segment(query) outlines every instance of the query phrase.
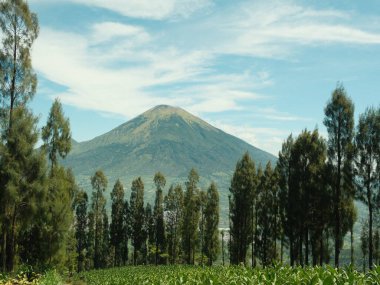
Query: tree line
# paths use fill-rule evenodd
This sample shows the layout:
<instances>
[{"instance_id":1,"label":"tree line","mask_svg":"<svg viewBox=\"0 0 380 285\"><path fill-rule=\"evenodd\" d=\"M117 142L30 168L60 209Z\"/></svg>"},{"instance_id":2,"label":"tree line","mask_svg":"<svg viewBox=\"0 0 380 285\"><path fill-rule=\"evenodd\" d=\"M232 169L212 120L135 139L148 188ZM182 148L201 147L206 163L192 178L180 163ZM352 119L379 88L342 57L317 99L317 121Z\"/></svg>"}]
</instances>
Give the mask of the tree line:
<instances>
[{"instance_id":1,"label":"tree line","mask_svg":"<svg viewBox=\"0 0 380 285\"><path fill-rule=\"evenodd\" d=\"M198 188L199 175L193 168L189 173L184 192L181 185L172 185L164 196L166 180L162 173L157 172L153 179L156 189L154 204L144 203L144 183L140 177L132 181L130 198L126 200L124 187L121 182L117 179L110 194L111 200L111 214L107 213L106 200L104 193L107 187L107 179L103 172L99 170L92 176L91 181L93 190L90 200L85 191L79 191L75 208L75 235L77 242L77 267L78 271L114 266L148 264L153 264L157 265L182 263L193 264L197 263L211 265L216 259L219 252L219 194L215 184L211 183L206 192Z\"/></svg>"},{"instance_id":2,"label":"tree line","mask_svg":"<svg viewBox=\"0 0 380 285\"><path fill-rule=\"evenodd\" d=\"M339 267L340 255L346 234L350 233L351 247L351 263L354 264L353 228L357 218L357 210L354 203L355 199L362 202L368 207L368 221L364 223L361 238L361 245L365 267L367 254L370 268L379 261L379 224L374 222L379 213L380 197L380 108L369 107L360 117L355 130L354 121L354 105L343 86L338 84L325 108L324 124L327 129L328 137L326 141L316 129L312 131L304 130L297 137L289 136L282 146L276 165L273 170L269 162L263 174L261 167L256 171L254 163L247 153L238 163L231 183L229 200L231 237L230 252L231 264L247 263L247 251L251 248L252 265L256 266L256 257L264 267L278 260L283 261L284 248L289 248L288 257L291 265L321 265L329 262L333 255L335 266Z\"/></svg>"}]
</instances>

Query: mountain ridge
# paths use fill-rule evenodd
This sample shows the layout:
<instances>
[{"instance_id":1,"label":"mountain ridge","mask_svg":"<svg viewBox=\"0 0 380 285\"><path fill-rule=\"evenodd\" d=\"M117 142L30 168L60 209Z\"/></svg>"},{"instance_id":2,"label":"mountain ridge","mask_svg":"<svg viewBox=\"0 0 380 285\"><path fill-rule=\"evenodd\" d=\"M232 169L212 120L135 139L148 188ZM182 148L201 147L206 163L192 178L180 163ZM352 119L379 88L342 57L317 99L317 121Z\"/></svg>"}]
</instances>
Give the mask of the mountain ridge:
<instances>
[{"instance_id":1,"label":"mountain ridge","mask_svg":"<svg viewBox=\"0 0 380 285\"><path fill-rule=\"evenodd\" d=\"M237 161L248 151L257 165L261 164L264 168L267 161L276 162L276 157L251 145L246 142L215 127L203 120L178 107L173 107L166 105L159 105L124 123L106 133L88 141L73 144L73 150L64 161L65 165L71 167L81 187L90 190L90 178L96 170L102 169L109 179L109 190L117 179L122 179L125 189L129 189L131 181L135 178L141 176L146 186L147 201L151 201L154 194L153 176L158 171L162 172L167 178L167 186L178 183L183 185L191 168L195 168L201 177L200 186L206 188L211 181L217 183L221 197L222 211L225 212L229 185Z\"/></svg>"}]
</instances>

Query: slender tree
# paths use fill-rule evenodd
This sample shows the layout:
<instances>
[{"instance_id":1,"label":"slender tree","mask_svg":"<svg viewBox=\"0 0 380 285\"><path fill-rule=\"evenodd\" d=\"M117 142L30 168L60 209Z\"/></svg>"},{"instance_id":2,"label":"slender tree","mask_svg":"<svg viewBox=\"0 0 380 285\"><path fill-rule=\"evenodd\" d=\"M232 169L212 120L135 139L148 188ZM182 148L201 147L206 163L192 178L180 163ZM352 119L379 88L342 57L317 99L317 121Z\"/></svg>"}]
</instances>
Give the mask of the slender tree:
<instances>
[{"instance_id":1,"label":"slender tree","mask_svg":"<svg viewBox=\"0 0 380 285\"><path fill-rule=\"evenodd\" d=\"M254 194L257 186L254 178L256 173L254 163L247 152L245 153L241 160L237 164L231 183L230 189L231 197L229 207L230 207L231 227L230 226L231 242L230 249L231 263L233 264L246 263L246 258L247 250L252 241L253 237L252 219Z\"/></svg>"},{"instance_id":2,"label":"slender tree","mask_svg":"<svg viewBox=\"0 0 380 285\"><path fill-rule=\"evenodd\" d=\"M21 198L17 193L25 193L25 189L10 189L9 187L13 184L12 188L19 186L11 181L18 175L22 174L22 164L26 167L27 160L11 163L6 160L17 158L21 160L22 156L28 148L34 149L37 140L35 126L37 121L27 109L27 104L35 94L37 79L31 65L30 50L39 30L37 16L29 10L28 4L24 1L18 0L5 0L0 3L0 27L1 31L0 62L0 103L1 159L0 170L2 174L2 180L0 200L1 248L1 263L3 271L8 270L13 270L16 251L17 224L18 220L16 215L20 206L14 203ZM27 205L22 211L27 213L26 209L33 203L31 198L22 202ZM41 162L37 165L34 165L35 169L34 175L40 172ZM15 140L20 140L16 143L23 142L23 146L15 146ZM30 179L32 175L29 175L30 186L34 183ZM30 140L22 141L28 135ZM16 153L23 149L24 153ZM13 124L19 125L13 128ZM30 221L29 217L24 221ZM41 197L40 193L35 195ZM24 128L20 129L21 124Z\"/></svg>"},{"instance_id":3,"label":"slender tree","mask_svg":"<svg viewBox=\"0 0 380 285\"><path fill-rule=\"evenodd\" d=\"M165 228L163 204L164 201L163 190L166 184L166 179L162 173L159 172L154 175L154 181L156 188L156 195L154 207L154 214L153 212L155 228L154 232L155 240L155 263L156 265L165 263L165 258L161 257L166 251L166 239Z\"/></svg>"},{"instance_id":4,"label":"slender tree","mask_svg":"<svg viewBox=\"0 0 380 285\"><path fill-rule=\"evenodd\" d=\"M339 85L332 94L331 100L326 104L324 124L326 126L328 133L328 153L329 163L333 166L334 176L333 188L334 190L334 228L335 250L335 266L339 267L339 261L340 251L343 244L343 239L344 233L341 232L342 215L341 214L341 201L346 192L342 185L344 185L344 168L351 169L353 154L354 122L354 106L350 98L349 99L343 86ZM352 180L353 175L346 175L347 180L351 177Z\"/></svg>"},{"instance_id":5,"label":"slender tree","mask_svg":"<svg viewBox=\"0 0 380 285\"><path fill-rule=\"evenodd\" d=\"M115 184L111 193L112 207L111 219L110 232L110 242L112 246L113 250L113 254L114 258L113 263L114 266L120 266L122 263L122 248L124 240L124 196L124 189L122 184L120 180L118 179Z\"/></svg>"},{"instance_id":6,"label":"slender tree","mask_svg":"<svg viewBox=\"0 0 380 285\"><path fill-rule=\"evenodd\" d=\"M102 250L103 252L102 243L104 235L104 219L103 219L106 201L103 194L107 187L108 182L106 177L102 171L98 170L91 178L91 184L93 189L92 196L92 201L91 210L93 215L94 221L94 266L96 269L102 267Z\"/></svg>"},{"instance_id":7,"label":"slender tree","mask_svg":"<svg viewBox=\"0 0 380 285\"><path fill-rule=\"evenodd\" d=\"M182 239L184 256L187 264L195 264L195 259L196 243L198 239L198 228L200 216L200 209L199 190L197 185L199 181L199 176L195 169L192 169L188 176L188 180L186 183L186 191L184 197L184 209L182 225Z\"/></svg>"},{"instance_id":8,"label":"slender tree","mask_svg":"<svg viewBox=\"0 0 380 285\"><path fill-rule=\"evenodd\" d=\"M219 252L219 232L218 228L219 224L219 194L215 183L213 181L207 190L206 205L204 213L205 219L205 249L204 251L208 259L208 265L211 266L216 259Z\"/></svg>"},{"instance_id":9,"label":"slender tree","mask_svg":"<svg viewBox=\"0 0 380 285\"><path fill-rule=\"evenodd\" d=\"M13 118L14 120L7 138L7 144L1 146L0 165L0 188L1 190L0 201L2 232L2 270L12 271L15 263L16 249L16 242L22 229L31 229L39 219L38 215L37 206L43 202L46 196L46 181L45 160L43 152L37 151L34 148L37 142L38 134L36 127L37 119L27 110L21 107L13 111Z\"/></svg>"},{"instance_id":10,"label":"slender tree","mask_svg":"<svg viewBox=\"0 0 380 285\"><path fill-rule=\"evenodd\" d=\"M379 116L374 108L368 108L364 114L360 115L356 136L356 143L357 153L356 166L358 173L358 178L357 197L368 206L368 243L369 249L368 251L369 267L371 270L373 266L373 223L375 203L380 197L380 192L378 186L378 175L376 167L380 162L377 158L377 153L380 146L380 124L376 123L380 120L377 116Z\"/></svg>"},{"instance_id":11,"label":"slender tree","mask_svg":"<svg viewBox=\"0 0 380 285\"><path fill-rule=\"evenodd\" d=\"M121 247L123 265L126 265L129 259L129 239L131 235L132 230L131 229L131 216L130 209L128 201L125 201L123 211L123 241Z\"/></svg>"},{"instance_id":12,"label":"slender tree","mask_svg":"<svg viewBox=\"0 0 380 285\"><path fill-rule=\"evenodd\" d=\"M132 244L134 248L133 257L133 261L134 265L141 261L142 257L142 251L146 237L144 226L145 222L144 223L145 218L144 203L144 185L142 179L139 177L132 182L130 201L130 210L131 230L131 234Z\"/></svg>"},{"instance_id":13,"label":"slender tree","mask_svg":"<svg viewBox=\"0 0 380 285\"><path fill-rule=\"evenodd\" d=\"M33 43L38 36L39 30L37 15L31 12L26 1L22 0L5 0L0 3L0 26L2 34L2 45L0 48L0 60L1 64L0 68L1 100L1 105L2 127L9 131L14 120L13 113L15 109L21 106L25 106L33 97L35 93L37 84L37 77L33 70L31 63L31 57L30 53Z\"/></svg>"},{"instance_id":14,"label":"slender tree","mask_svg":"<svg viewBox=\"0 0 380 285\"><path fill-rule=\"evenodd\" d=\"M168 248L169 260L171 264L175 264L177 260L180 250L180 242L181 232L184 207L184 196L182 188L180 185L175 186L170 186L168 193L165 197L164 202L164 207L166 215L166 224L167 238Z\"/></svg>"},{"instance_id":15,"label":"slender tree","mask_svg":"<svg viewBox=\"0 0 380 285\"><path fill-rule=\"evenodd\" d=\"M76 246L77 254L77 271L80 272L85 269L86 260L87 242L87 238L88 226L87 221L88 215L87 217L88 197L86 192L82 191L77 194L76 208L75 237L77 242Z\"/></svg>"}]
</instances>

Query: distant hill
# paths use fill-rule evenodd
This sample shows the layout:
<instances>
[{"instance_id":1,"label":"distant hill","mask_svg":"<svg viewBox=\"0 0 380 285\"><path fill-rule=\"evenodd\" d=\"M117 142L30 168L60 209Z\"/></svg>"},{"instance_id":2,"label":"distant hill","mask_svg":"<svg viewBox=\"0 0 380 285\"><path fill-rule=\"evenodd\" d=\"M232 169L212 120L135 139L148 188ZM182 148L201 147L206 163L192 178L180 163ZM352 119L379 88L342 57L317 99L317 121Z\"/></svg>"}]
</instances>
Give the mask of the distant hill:
<instances>
[{"instance_id":1,"label":"distant hill","mask_svg":"<svg viewBox=\"0 0 380 285\"><path fill-rule=\"evenodd\" d=\"M151 109L105 134L85 142L74 142L72 151L64 163L73 169L78 181L83 188L90 189L90 178L96 170L103 169L109 180L109 191L118 177L122 180L127 191L126 195L129 199L131 181L138 176L142 177L146 186L146 199L151 201L154 194L154 189L152 180L155 172L160 171L167 177L167 189L171 183L181 183L185 182L190 169L194 167L201 177L200 186L204 188L213 180L217 183L221 195L222 213L226 214L228 189L232 174L237 162L247 150L257 165L261 164L264 166L269 161L276 163L276 157L212 126L206 122L180 108L162 105Z\"/></svg>"}]
</instances>

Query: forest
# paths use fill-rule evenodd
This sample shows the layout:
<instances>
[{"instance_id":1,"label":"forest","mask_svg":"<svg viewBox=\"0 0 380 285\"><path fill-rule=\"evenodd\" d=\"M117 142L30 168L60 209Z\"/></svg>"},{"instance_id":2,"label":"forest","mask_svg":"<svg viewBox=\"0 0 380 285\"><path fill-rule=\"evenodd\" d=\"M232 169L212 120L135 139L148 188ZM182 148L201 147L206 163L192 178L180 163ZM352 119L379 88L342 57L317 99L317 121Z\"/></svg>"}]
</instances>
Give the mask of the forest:
<instances>
[{"instance_id":1,"label":"forest","mask_svg":"<svg viewBox=\"0 0 380 285\"><path fill-rule=\"evenodd\" d=\"M364 271L375 268L380 262L380 230L379 226L380 186L380 107L368 107L355 125L354 105L343 85L337 84L324 108L324 124L327 130L327 138L322 137L318 129L304 130L297 136L291 134L283 144L276 165L256 165L248 153L243 154L233 173L229 190L229 228L219 229L219 194L217 185L211 181L207 189L200 189L197 169L191 169L184 184L166 185L165 175L158 170L152 179L156 188L155 198L152 204L144 200L144 183L139 176L130 184L130 197L125 196L127 186L118 181L113 185L109 185L106 174L100 169L91 176L92 195L77 186L74 173L62 165L62 161L69 154L72 142L69 118L65 116L61 102L57 98L53 103L46 123L42 129L37 128L38 117L31 110L30 103L36 92L37 76L32 67L31 48L39 33L38 16L30 11L27 2L22 0L9 0L0 2L0 26L2 34L0 52L0 83L1 89L0 126L0 268L3 273L14 272L25 265L40 273L52 268L71 273L114 267L144 265L190 265L211 266L216 263L220 265L241 265L258 268L275 268L279 264L304 267L330 264L337 268L341 266L340 255L346 235L350 236L351 264ZM362 260L354 260L353 226L357 221L362 223L360 240ZM355 200L366 204L367 218L366 222L358 221ZM109 186L113 189L109 197L105 193ZM43 141L41 147L37 147L39 139Z\"/></svg>"}]
</instances>

